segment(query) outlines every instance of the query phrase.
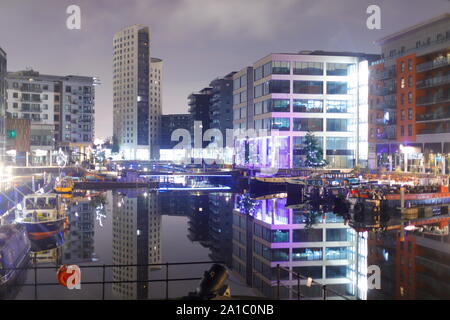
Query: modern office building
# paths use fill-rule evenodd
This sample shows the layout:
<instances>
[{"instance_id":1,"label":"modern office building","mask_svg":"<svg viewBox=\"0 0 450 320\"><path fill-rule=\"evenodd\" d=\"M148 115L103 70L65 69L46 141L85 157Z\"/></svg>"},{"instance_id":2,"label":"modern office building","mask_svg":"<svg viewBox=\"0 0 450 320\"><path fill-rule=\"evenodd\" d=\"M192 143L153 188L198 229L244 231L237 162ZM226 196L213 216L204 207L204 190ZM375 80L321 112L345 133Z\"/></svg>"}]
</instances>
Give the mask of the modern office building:
<instances>
[{"instance_id":1,"label":"modern office building","mask_svg":"<svg viewBox=\"0 0 450 320\"><path fill-rule=\"evenodd\" d=\"M212 94L212 87L206 87L199 91L200 92L190 94L188 98L188 104L189 108L188 111L192 116L194 121L201 122L201 127L203 133L210 128L210 109Z\"/></svg>"},{"instance_id":2,"label":"modern office building","mask_svg":"<svg viewBox=\"0 0 450 320\"><path fill-rule=\"evenodd\" d=\"M70 155L72 160L83 160L89 157L88 149L94 138L94 115L95 93L94 86L96 82L95 78L82 76L67 76L45 75L33 70L13 72L7 73L7 106L6 111L11 119L29 119L31 123L30 140L31 164L52 164L55 150L61 148ZM13 149L8 151L12 157L16 156Z\"/></svg>"},{"instance_id":3,"label":"modern office building","mask_svg":"<svg viewBox=\"0 0 450 320\"><path fill-rule=\"evenodd\" d=\"M3 163L5 159L5 155L6 149L5 151L6 135L5 129L6 109L6 99L7 95L6 90L7 60L7 56L5 51L0 48L0 163Z\"/></svg>"},{"instance_id":4,"label":"modern office building","mask_svg":"<svg viewBox=\"0 0 450 320\"><path fill-rule=\"evenodd\" d=\"M150 32L148 27L140 25L133 25L122 30L114 35L113 40L113 85L114 89L113 104L113 131L114 139L118 145L121 158L125 160L148 160L152 158L151 151L150 126L150 109L151 105L149 100L150 96Z\"/></svg>"},{"instance_id":5,"label":"modern office building","mask_svg":"<svg viewBox=\"0 0 450 320\"><path fill-rule=\"evenodd\" d=\"M185 156L185 152L182 150L177 150L174 148L180 141L171 141L171 135L175 130L180 129L187 130L192 140L194 122L191 114L171 114L167 115L161 115L161 131L160 142L160 160L169 161L177 161L183 159Z\"/></svg>"},{"instance_id":6,"label":"modern office building","mask_svg":"<svg viewBox=\"0 0 450 320\"><path fill-rule=\"evenodd\" d=\"M226 136L226 129L233 129L233 75L237 72L232 72L223 77L219 77L213 80L209 85L212 89L212 96L210 100L210 128L216 128L220 130L224 140Z\"/></svg>"},{"instance_id":7,"label":"modern office building","mask_svg":"<svg viewBox=\"0 0 450 320\"><path fill-rule=\"evenodd\" d=\"M255 62L251 67L247 67L234 74L233 101L234 117L234 129L248 130L235 139L235 164L243 166L289 168L302 167L305 156L303 150L304 138L308 131L312 131L324 151L324 155L329 163L329 168L351 168L358 164L363 166L367 164L368 143L367 138L367 117L368 61L376 60L380 56L361 53L310 51L303 51L296 54L270 54Z\"/></svg>"},{"instance_id":8,"label":"modern office building","mask_svg":"<svg viewBox=\"0 0 450 320\"><path fill-rule=\"evenodd\" d=\"M330 212L315 215L313 218L306 216L313 213L303 210L291 209L286 206L286 198L273 198L261 200L249 200L245 195L236 197L233 212L233 270L244 280L247 285L256 289L266 297L277 298L277 264L292 272L281 270L280 275L281 284L280 291L280 299L297 298L297 279L293 273L298 273L305 277L309 277L343 295L348 296L356 296L356 260L357 252L355 231L344 223L342 218ZM301 294L308 299L321 299L322 295L321 286L308 287L305 280L301 280ZM331 292L329 297L334 296Z\"/></svg>"},{"instance_id":9,"label":"modern office building","mask_svg":"<svg viewBox=\"0 0 450 320\"><path fill-rule=\"evenodd\" d=\"M382 59L370 65L369 117L369 168L384 168L388 170L417 171L449 172L448 155L450 151L450 17L447 13L395 33L376 42L382 48Z\"/></svg>"}]
</instances>

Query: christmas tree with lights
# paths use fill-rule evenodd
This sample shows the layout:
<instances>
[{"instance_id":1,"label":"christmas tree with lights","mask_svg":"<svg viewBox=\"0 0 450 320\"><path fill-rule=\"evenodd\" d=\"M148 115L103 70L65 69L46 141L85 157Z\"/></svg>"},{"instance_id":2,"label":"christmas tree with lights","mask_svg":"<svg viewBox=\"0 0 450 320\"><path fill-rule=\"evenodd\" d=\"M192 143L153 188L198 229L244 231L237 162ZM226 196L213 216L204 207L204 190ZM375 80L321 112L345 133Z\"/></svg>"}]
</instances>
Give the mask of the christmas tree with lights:
<instances>
[{"instance_id":1,"label":"christmas tree with lights","mask_svg":"<svg viewBox=\"0 0 450 320\"><path fill-rule=\"evenodd\" d=\"M313 133L309 131L305 137L304 144L304 149L306 156L305 162L304 163L305 167L323 167L329 163L323 158L323 151Z\"/></svg>"}]
</instances>

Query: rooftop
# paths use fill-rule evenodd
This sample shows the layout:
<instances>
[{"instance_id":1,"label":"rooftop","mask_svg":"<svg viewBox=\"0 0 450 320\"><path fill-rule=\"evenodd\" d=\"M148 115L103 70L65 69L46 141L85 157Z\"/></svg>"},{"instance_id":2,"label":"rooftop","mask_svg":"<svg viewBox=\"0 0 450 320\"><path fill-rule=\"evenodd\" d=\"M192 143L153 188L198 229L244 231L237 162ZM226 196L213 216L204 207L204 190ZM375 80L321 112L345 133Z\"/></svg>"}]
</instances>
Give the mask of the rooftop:
<instances>
[{"instance_id":1,"label":"rooftop","mask_svg":"<svg viewBox=\"0 0 450 320\"><path fill-rule=\"evenodd\" d=\"M426 28L444 21L449 21L450 23L450 13L445 13L443 14L438 16L422 22L414 25L392 34L381 39L375 42L375 44L380 45L387 43L408 35L419 31L422 29Z\"/></svg>"}]
</instances>

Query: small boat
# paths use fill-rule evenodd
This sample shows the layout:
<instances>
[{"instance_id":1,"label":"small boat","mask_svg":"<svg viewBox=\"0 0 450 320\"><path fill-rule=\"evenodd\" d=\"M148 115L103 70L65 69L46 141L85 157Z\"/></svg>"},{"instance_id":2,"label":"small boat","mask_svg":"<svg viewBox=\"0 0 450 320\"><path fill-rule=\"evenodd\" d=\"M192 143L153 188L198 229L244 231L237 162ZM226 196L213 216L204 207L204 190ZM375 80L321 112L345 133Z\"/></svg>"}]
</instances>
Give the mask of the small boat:
<instances>
[{"instance_id":1,"label":"small boat","mask_svg":"<svg viewBox=\"0 0 450 320\"><path fill-rule=\"evenodd\" d=\"M54 188L54 191L57 193L70 193L73 191L74 187L74 182L72 178L63 178L57 182Z\"/></svg>"},{"instance_id":2,"label":"small boat","mask_svg":"<svg viewBox=\"0 0 450 320\"><path fill-rule=\"evenodd\" d=\"M24 268L28 263L28 259L31 246L24 227L19 225L14 224L10 225L0 226L0 286L6 285L12 282L21 272L20 268Z\"/></svg>"},{"instance_id":3,"label":"small boat","mask_svg":"<svg viewBox=\"0 0 450 320\"><path fill-rule=\"evenodd\" d=\"M26 229L30 238L34 240L45 238L53 235L63 230L66 219L60 197L58 194L34 194L30 195L26 195L23 200L18 206L16 213L16 223L23 225Z\"/></svg>"}]
</instances>

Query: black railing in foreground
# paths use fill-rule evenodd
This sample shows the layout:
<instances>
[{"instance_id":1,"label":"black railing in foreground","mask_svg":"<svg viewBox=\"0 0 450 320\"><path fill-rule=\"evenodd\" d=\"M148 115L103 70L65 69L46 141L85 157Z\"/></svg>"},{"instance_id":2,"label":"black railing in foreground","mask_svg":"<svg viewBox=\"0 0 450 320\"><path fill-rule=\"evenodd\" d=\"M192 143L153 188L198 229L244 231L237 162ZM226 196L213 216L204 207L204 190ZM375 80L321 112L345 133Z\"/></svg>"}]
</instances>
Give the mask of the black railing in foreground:
<instances>
[{"instance_id":1,"label":"black railing in foreground","mask_svg":"<svg viewBox=\"0 0 450 320\"><path fill-rule=\"evenodd\" d=\"M169 278L169 267L172 266L191 265L212 264L216 263L221 264L225 262L219 261L203 261L199 262L178 262L170 263L148 264L123 264L83 265L77 266L81 269L87 269L102 268L102 281L85 281L81 280L81 285L102 285L102 300L105 300L105 285L108 284L131 283L142 283L161 282L165 282L165 299L169 299L169 282L176 281L190 281L203 279L203 277L172 278ZM134 280L106 281L106 268L129 268L131 267L165 267L165 278L142 280ZM5 268L1 270L34 270L34 282L30 283L16 284L15 286L23 287L28 286L34 286L34 299L37 300L37 290L39 286L60 286L56 279L56 273L55 276L55 282L50 282L38 283L38 270L54 269L56 271L59 267L51 266L31 266L33 267L11 268Z\"/></svg>"},{"instance_id":2,"label":"black railing in foreground","mask_svg":"<svg viewBox=\"0 0 450 320\"><path fill-rule=\"evenodd\" d=\"M304 297L301 292L301 280L305 280L308 281L309 277L304 276L294 271L281 266L278 263L276 268L277 296L277 300L280 300L280 289L282 285L283 287L281 276L281 270L285 271L293 275L297 279L296 290L294 289L295 285L291 288L287 288L288 290L292 290L293 293L296 293L297 301ZM322 297L325 301L329 295L328 293L333 293L333 294L342 298L346 300L352 300L348 297L338 292L315 280L311 279L311 286L320 286L322 290Z\"/></svg>"}]
</instances>

